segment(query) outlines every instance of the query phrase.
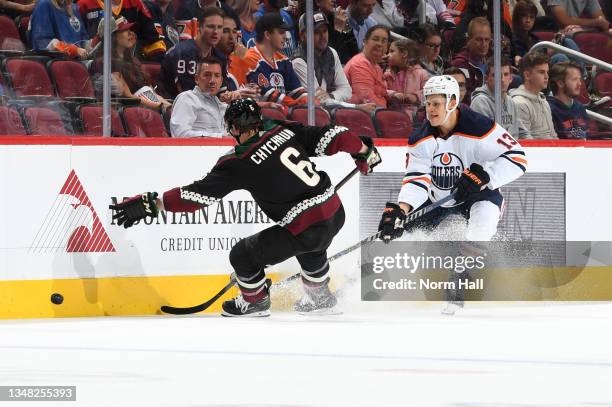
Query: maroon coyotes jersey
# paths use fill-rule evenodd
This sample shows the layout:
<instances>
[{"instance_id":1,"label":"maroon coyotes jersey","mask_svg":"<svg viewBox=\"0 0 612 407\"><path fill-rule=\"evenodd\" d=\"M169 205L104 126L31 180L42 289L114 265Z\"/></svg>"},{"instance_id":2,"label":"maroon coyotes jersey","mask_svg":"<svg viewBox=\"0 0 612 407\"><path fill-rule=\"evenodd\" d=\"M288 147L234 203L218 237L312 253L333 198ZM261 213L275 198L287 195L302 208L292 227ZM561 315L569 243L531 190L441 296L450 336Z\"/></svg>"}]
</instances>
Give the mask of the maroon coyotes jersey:
<instances>
[{"instance_id":1,"label":"maroon coyotes jersey","mask_svg":"<svg viewBox=\"0 0 612 407\"><path fill-rule=\"evenodd\" d=\"M309 127L294 123L273 121L266 123L266 129L245 143L237 146L227 154L221 157L207 176L189 185L167 191L163 196L165 208L170 211L194 211L204 206L216 203L231 191L243 189L249 191L258 205L267 216L296 235L313 224L330 218L342 204L327 174L317 169L309 157L331 155L341 151L357 153L362 146L361 140L346 128L341 126Z\"/></svg>"}]
</instances>

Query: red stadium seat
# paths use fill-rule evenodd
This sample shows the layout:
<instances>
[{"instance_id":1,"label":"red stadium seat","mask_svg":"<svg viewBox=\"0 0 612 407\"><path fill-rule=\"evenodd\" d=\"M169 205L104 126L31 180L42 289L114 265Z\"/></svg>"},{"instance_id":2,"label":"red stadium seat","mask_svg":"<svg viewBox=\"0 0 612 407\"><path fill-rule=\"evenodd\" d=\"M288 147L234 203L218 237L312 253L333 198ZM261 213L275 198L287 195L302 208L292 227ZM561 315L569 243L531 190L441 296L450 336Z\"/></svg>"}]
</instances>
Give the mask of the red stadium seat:
<instances>
[{"instance_id":1,"label":"red stadium seat","mask_svg":"<svg viewBox=\"0 0 612 407\"><path fill-rule=\"evenodd\" d=\"M350 108L336 108L333 112L335 123L338 125L344 126L352 130L356 135L361 136L377 137L372 120L369 114L362 110Z\"/></svg>"},{"instance_id":2,"label":"red stadium seat","mask_svg":"<svg viewBox=\"0 0 612 407\"><path fill-rule=\"evenodd\" d=\"M6 71L10 80L14 93L16 97L39 96L55 96L51 82L46 70L43 64L35 60L15 58L9 58L4 61Z\"/></svg>"},{"instance_id":3,"label":"red stadium seat","mask_svg":"<svg viewBox=\"0 0 612 407\"><path fill-rule=\"evenodd\" d=\"M57 90L58 96L63 98L74 97L86 97L95 98L94 89L87 68L82 64L76 61L60 60L53 60L48 63L49 72Z\"/></svg>"},{"instance_id":4,"label":"red stadium seat","mask_svg":"<svg viewBox=\"0 0 612 407\"><path fill-rule=\"evenodd\" d=\"M603 61L608 62L612 61L612 40L605 34L593 32L578 32L572 37L582 52L588 55Z\"/></svg>"},{"instance_id":5,"label":"red stadium seat","mask_svg":"<svg viewBox=\"0 0 612 407\"><path fill-rule=\"evenodd\" d=\"M295 107L290 110L289 117L290 120L296 121L305 125L308 125L308 111L307 107ZM331 123L331 119L329 113L321 107L315 107L315 126L326 126Z\"/></svg>"},{"instance_id":6,"label":"red stadium seat","mask_svg":"<svg viewBox=\"0 0 612 407\"><path fill-rule=\"evenodd\" d=\"M267 108L263 108L261 109L262 113L262 117L274 120L287 120L287 118L283 112L284 111L282 111L278 109Z\"/></svg>"},{"instance_id":7,"label":"red stadium seat","mask_svg":"<svg viewBox=\"0 0 612 407\"><path fill-rule=\"evenodd\" d=\"M403 112L385 109L380 109L375 112L374 117L374 123L379 137L390 138L399 138L407 140L412 131L412 120L410 116Z\"/></svg>"},{"instance_id":8,"label":"red stadium seat","mask_svg":"<svg viewBox=\"0 0 612 407\"><path fill-rule=\"evenodd\" d=\"M50 135L63 135L72 136L72 132L67 130L62 121L60 114L52 109L40 107L26 107L24 111L25 120L27 124L29 134L45 136Z\"/></svg>"},{"instance_id":9,"label":"red stadium seat","mask_svg":"<svg viewBox=\"0 0 612 407\"><path fill-rule=\"evenodd\" d=\"M27 133L20 116L18 112L14 109L10 107L4 106L0 106L0 135L18 135L20 136L27 135Z\"/></svg>"},{"instance_id":10,"label":"red stadium seat","mask_svg":"<svg viewBox=\"0 0 612 407\"><path fill-rule=\"evenodd\" d=\"M78 116L81 121L83 128L83 136L102 136L103 127L102 118L103 110L102 106L96 105L82 105L77 108ZM126 133L117 109L111 108L111 136L124 136Z\"/></svg>"},{"instance_id":11,"label":"red stadium seat","mask_svg":"<svg viewBox=\"0 0 612 407\"><path fill-rule=\"evenodd\" d=\"M588 87L584 79L581 79L581 83L580 94L576 99L578 101L583 104L587 105L591 102L588 91Z\"/></svg>"},{"instance_id":12,"label":"red stadium seat","mask_svg":"<svg viewBox=\"0 0 612 407\"><path fill-rule=\"evenodd\" d=\"M611 98L611 100L598 107L599 108L608 107L612 107L612 76L612 72L601 72L595 77L594 82L594 87L597 92L602 98L607 96Z\"/></svg>"},{"instance_id":13,"label":"red stadium seat","mask_svg":"<svg viewBox=\"0 0 612 407\"><path fill-rule=\"evenodd\" d=\"M170 136L165 127L162 119L159 113L151 109L136 106L122 108L122 114L125 126L129 135L136 137L170 137Z\"/></svg>"},{"instance_id":14,"label":"red stadium seat","mask_svg":"<svg viewBox=\"0 0 612 407\"><path fill-rule=\"evenodd\" d=\"M555 35L556 35L556 32L546 31L540 31L532 33L541 41L551 41L553 40Z\"/></svg>"},{"instance_id":15,"label":"red stadium seat","mask_svg":"<svg viewBox=\"0 0 612 407\"><path fill-rule=\"evenodd\" d=\"M159 75L162 66L158 63L142 63L141 66L143 71L147 77L148 84L154 88L157 84L157 79Z\"/></svg>"},{"instance_id":16,"label":"red stadium seat","mask_svg":"<svg viewBox=\"0 0 612 407\"><path fill-rule=\"evenodd\" d=\"M0 50L24 51L25 47L21 39L18 31L14 21L10 18L4 15L0 15Z\"/></svg>"}]
</instances>

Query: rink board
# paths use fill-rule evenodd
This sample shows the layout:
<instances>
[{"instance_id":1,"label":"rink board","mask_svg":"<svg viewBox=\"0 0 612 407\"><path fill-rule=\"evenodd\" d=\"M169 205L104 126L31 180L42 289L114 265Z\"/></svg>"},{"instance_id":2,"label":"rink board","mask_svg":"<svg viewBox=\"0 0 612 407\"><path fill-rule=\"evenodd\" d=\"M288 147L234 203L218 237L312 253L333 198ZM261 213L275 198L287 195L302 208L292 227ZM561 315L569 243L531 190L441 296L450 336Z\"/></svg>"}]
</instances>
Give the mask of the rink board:
<instances>
[{"instance_id":1,"label":"rink board","mask_svg":"<svg viewBox=\"0 0 612 407\"><path fill-rule=\"evenodd\" d=\"M0 139L0 190L4 191L0 206L0 318L106 315L130 315L155 314L162 304L185 306L201 303L225 285L230 269L227 254L236 240L273 225L244 190L229 194L221 204L195 214L162 214L154 221L125 230L114 223L108 205L113 201L145 191L164 191L202 177L231 146L231 140L147 140L44 138L15 138ZM572 142L553 145L542 143L527 147L530 177L507 187L539 191L550 182L564 184L564 200L557 187L549 190L555 197L555 205L542 203L555 235L570 240L611 240L612 218L608 214L612 191L606 177L591 174L609 174L612 169L610 154L612 143L597 143L586 149ZM361 186L356 176L339 192L347 213L347 222L328 252L334 254L356 241L365 231L361 218L364 214L364 194L379 207L393 197L382 193L379 199ZM383 162L376 172L402 175L405 153L404 142L395 140L380 140ZM352 169L352 160L344 153L330 158L316 159L317 168L326 171L335 183ZM519 227L530 222L532 235L541 233L527 204L524 217L514 216L511 227ZM358 252L337 261L332 268L349 274L356 269ZM272 273L288 274L300 271L297 262L290 260L272 268ZM53 292L63 293L65 301L60 305L53 305L49 299ZM372 208L366 215L377 217L379 212Z\"/></svg>"}]
</instances>

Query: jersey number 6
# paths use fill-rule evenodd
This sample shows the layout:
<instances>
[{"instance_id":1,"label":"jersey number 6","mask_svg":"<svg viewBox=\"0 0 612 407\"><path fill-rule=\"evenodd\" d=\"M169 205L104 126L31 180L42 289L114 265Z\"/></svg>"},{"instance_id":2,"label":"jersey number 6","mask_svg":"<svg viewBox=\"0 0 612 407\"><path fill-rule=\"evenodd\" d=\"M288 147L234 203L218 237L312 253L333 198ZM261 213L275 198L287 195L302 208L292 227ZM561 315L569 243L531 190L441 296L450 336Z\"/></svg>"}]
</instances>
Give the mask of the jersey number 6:
<instances>
[{"instance_id":1,"label":"jersey number 6","mask_svg":"<svg viewBox=\"0 0 612 407\"><path fill-rule=\"evenodd\" d=\"M301 180L308 186L313 187L317 185L320 179L320 177L315 171L311 162L307 160L300 160L296 163L290 160L291 157L299 158L300 152L292 147L287 147L280 155L281 162ZM308 172L305 170L308 169Z\"/></svg>"}]
</instances>

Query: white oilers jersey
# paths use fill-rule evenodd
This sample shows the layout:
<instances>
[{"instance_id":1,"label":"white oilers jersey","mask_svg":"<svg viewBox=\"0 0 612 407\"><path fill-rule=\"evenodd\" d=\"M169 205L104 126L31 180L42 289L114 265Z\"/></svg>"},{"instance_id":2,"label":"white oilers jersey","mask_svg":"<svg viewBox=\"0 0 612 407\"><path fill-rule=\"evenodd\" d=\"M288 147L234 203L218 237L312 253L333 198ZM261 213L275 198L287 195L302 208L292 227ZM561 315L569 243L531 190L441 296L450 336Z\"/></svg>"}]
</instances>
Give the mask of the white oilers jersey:
<instances>
[{"instance_id":1,"label":"white oilers jersey","mask_svg":"<svg viewBox=\"0 0 612 407\"><path fill-rule=\"evenodd\" d=\"M434 202L448 196L463 171L474 163L481 164L490 177L488 188L494 190L518 178L526 171L527 165L526 155L520 144L503 128L490 119L462 105L459 109L458 123L446 139L437 136L437 131L428 121L417 131L410 136L407 154L407 164L398 201L408 203L415 210L429 199ZM454 206L455 202L451 201L447 206Z\"/></svg>"}]
</instances>

